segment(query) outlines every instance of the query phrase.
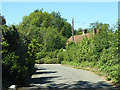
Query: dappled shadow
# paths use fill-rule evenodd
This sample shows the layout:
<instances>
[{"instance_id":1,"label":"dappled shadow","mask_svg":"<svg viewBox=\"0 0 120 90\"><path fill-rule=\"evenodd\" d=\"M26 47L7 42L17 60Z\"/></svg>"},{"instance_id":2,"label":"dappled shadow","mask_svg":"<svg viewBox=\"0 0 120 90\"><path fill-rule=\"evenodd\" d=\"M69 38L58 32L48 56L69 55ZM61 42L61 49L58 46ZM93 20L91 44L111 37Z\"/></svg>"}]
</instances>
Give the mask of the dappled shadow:
<instances>
[{"instance_id":1,"label":"dappled shadow","mask_svg":"<svg viewBox=\"0 0 120 90\"><path fill-rule=\"evenodd\" d=\"M48 86L46 87L49 88L112 88L112 86L107 84L104 82L93 83L86 81L78 81L73 84L64 84L66 83L58 84L51 84Z\"/></svg>"},{"instance_id":2,"label":"dappled shadow","mask_svg":"<svg viewBox=\"0 0 120 90\"><path fill-rule=\"evenodd\" d=\"M51 83L53 82L49 80L56 78L59 78L61 76L50 76L44 77L44 75L41 77L41 76L42 74L46 74L57 73L57 71L47 71L46 68L39 68L41 69L36 68L36 70L34 74L32 75L36 75L38 76L32 77L31 78L28 83L27 85L23 86L24 87L32 87L36 86L32 84L44 84ZM38 77L39 75L40 77Z\"/></svg>"},{"instance_id":3,"label":"dappled shadow","mask_svg":"<svg viewBox=\"0 0 120 90\"><path fill-rule=\"evenodd\" d=\"M76 84L71 85L76 88L111 88L113 86L109 85L103 81L97 82L98 83L93 83L86 81L80 81L76 82Z\"/></svg>"},{"instance_id":4,"label":"dappled shadow","mask_svg":"<svg viewBox=\"0 0 120 90\"><path fill-rule=\"evenodd\" d=\"M28 86L25 86L24 89L19 89L22 90L39 90L47 88L49 90L49 89L51 90L51 88L55 90L60 88L61 90L61 88L64 89L69 89L67 88L72 89L76 89L74 90L79 89L88 89L95 88L93 89L100 88L99 90L106 88L104 89L107 90L113 90L115 89L111 86L113 85L110 85L103 81L100 81L96 83L92 83L88 81L75 81L71 83L67 83L63 82L59 83L61 82L58 80L62 80L61 77L62 76L53 76L55 75L52 73L57 73L57 71L48 71L44 68L40 69L37 69L38 71L34 73L35 77L33 78L31 78L31 79ZM53 80L53 79L57 79L57 83ZM47 75L49 74L53 74L53 75ZM44 74L47 74L45 77Z\"/></svg>"},{"instance_id":5,"label":"dappled shadow","mask_svg":"<svg viewBox=\"0 0 120 90\"><path fill-rule=\"evenodd\" d=\"M101 90L105 90L103 89L108 90L115 90L112 86L107 84L103 81L101 81L97 83L93 83L86 81L77 81L75 82L73 83L75 84L69 84L63 83L57 84L49 82L48 81L49 84L47 86L43 87L34 85L30 88L28 89L31 90L38 90L47 88L47 90L51 89L50 90L52 89L50 88L57 90L55 89L60 89L58 88L63 89L76 89L74 90L79 89L87 89L87 90L91 89L96 90L94 89Z\"/></svg>"},{"instance_id":6,"label":"dappled shadow","mask_svg":"<svg viewBox=\"0 0 120 90\"><path fill-rule=\"evenodd\" d=\"M34 84L43 84L50 83L53 82L49 80L51 79L60 77L58 76L49 76L51 77L46 77L34 78L31 79L31 83Z\"/></svg>"},{"instance_id":7,"label":"dappled shadow","mask_svg":"<svg viewBox=\"0 0 120 90\"><path fill-rule=\"evenodd\" d=\"M39 71L41 72L36 72L33 74L45 74L56 73L56 71L41 71L43 72Z\"/></svg>"}]
</instances>

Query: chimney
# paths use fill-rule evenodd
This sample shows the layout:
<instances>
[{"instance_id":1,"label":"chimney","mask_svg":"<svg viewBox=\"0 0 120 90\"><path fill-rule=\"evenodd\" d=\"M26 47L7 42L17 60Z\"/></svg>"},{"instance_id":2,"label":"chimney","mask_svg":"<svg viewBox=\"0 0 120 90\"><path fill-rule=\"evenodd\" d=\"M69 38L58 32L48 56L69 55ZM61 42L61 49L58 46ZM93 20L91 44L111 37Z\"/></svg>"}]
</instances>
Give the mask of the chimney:
<instances>
[{"instance_id":1,"label":"chimney","mask_svg":"<svg viewBox=\"0 0 120 90\"><path fill-rule=\"evenodd\" d=\"M96 35L97 31L96 28L93 28L93 35Z\"/></svg>"},{"instance_id":2,"label":"chimney","mask_svg":"<svg viewBox=\"0 0 120 90\"><path fill-rule=\"evenodd\" d=\"M87 29L84 29L83 31L83 35L85 35L87 33Z\"/></svg>"}]
</instances>

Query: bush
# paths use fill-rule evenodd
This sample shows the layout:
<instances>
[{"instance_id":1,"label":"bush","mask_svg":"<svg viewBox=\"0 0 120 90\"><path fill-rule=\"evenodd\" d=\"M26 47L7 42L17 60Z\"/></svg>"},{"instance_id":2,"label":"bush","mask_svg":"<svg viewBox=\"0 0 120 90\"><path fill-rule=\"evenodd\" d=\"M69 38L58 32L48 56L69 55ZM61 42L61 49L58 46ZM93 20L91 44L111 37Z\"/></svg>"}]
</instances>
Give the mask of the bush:
<instances>
[{"instance_id":1,"label":"bush","mask_svg":"<svg viewBox=\"0 0 120 90\"><path fill-rule=\"evenodd\" d=\"M71 48L69 47L73 45L76 44L72 41L70 41L66 46L65 48L67 49Z\"/></svg>"},{"instance_id":2,"label":"bush","mask_svg":"<svg viewBox=\"0 0 120 90\"><path fill-rule=\"evenodd\" d=\"M74 65L79 65L85 67L92 67L99 68L101 71L106 73L109 78L110 78L116 82L119 82L120 80L118 77L120 77L120 74L117 73L120 71L118 68L119 63L118 54L119 54L118 47L118 31L110 33L108 27L107 29L107 25L103 25L101 28L102 31L98 34L95 36L91 36L91 39L85 38L81 41L79 43L75 44L72 42L69 43L66 47L66 51L58 54L58 61L62 61L62 63Z\"/></svg>"},{"instance_id":3,"label":"bush","mask_svg":"<svg viewBox=\"0 0 120 90\"><path fill-rule=\"evenodd\" d=\"M61 52L57 55L57 62L60 63L64 60L64 54L65 53Z\"/></svg>"},{"instance_id":4,"label":"bush","mask_svg":"<svg viewBox=\"0 0 120 90\"><path fill-rule=\"evenodd\" d=\"M48 54L45 52L39 52L37 53L36 54L36 59L39 59L43 58Z\"/></svg>"},{"instance_id":5,"label":"bush","mask_svg":"<svg viewBox=\"0 0 120 90\"><path fill-rule=\"evenodd\" d=\"M53 58L51 59L47 57L45 58L44 58L37 60L36 61L37 64L58 64L57 59L58 58Z\"/></svg>"},{"instance_id":6,"label":"bush","mask_svg":"<svg viewBox=\"0 0 120 90\"><path fill-rule=\"evenodd\" d=\"M2 67L3 74L2 72L3 80L3 87L6 87L6 89L9 85L14 84L19 86L24 85L26 84L28 79L29 79L32 74L34 70L35 58L35 52L37 52L36 50L38 46L37 45L35 41L36 40L30 41L32 42L27 42L27 39L26 41L24 36L24 39L21 34L17 32L17 30L15 26L14 25L7 27L9 26L3 25L2 28L2 40L3 42L1 43L2 47L2 63L3 69Z\"/></svg>"}]
</instances>

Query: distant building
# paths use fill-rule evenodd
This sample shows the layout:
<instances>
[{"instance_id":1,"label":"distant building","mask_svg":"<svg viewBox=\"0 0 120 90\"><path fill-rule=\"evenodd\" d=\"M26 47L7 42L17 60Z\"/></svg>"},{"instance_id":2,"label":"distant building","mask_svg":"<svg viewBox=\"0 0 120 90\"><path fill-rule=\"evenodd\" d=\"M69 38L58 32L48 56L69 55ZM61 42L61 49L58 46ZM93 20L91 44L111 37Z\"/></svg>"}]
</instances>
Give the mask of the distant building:
<instances>
[{"instance_id":1,"label":"distant building","mask_svg":"<svg viewBox=\"0 0 120 90\"><path fill-rule=\"evenodd\" d=\"M76 43L81 41L81 39L82 41L84 37L85 39L86 35L88 39L89 37L90 39L91 35L95 35L99 33L100 30L98 29L93 29L93 32L89 33L87 33L87 29L85 29L84 31L83 29L83 34L81 35L75 35L74 38L74 42ZM71 40L72 42L72 36L67 40L66 44L68 44Z\"/></svg>"}]
</instances>

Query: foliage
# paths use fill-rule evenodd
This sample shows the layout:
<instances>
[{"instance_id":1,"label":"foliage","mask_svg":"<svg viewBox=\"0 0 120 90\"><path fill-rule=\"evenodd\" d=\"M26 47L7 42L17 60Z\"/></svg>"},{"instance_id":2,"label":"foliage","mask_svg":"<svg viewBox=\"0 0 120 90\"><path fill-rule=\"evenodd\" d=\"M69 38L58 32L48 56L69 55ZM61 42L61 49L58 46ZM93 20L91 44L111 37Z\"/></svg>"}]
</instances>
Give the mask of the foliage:
<instances>
[{"instance_id":1,"label":"foliage","mask_svg":"<svg viewBox=\"0 0 120 90\"><path fill-rule=\"evenodd\" d=\"M22 23L20 23L19 27L19 31L25 35L26 37L27 35L29 39L30 39L34 38L38 40L42 37L39 35L41 31L40 27L41 28L46 28L51 27L56 28L56 30L64 36L68 38L71 36L71 25L67 22L66 21L63 17L62 19L61 16L59 12L58 13L54 12L50 13L46 12L44 12L41 10L37 10L36 12L36 10L33 12L28 16L24 16L23 19ZM41 44L41 39L40 42Z\"/></svg>"},{"instance_id":2,"label":"foliage","mask_svg":"<svg viewBox=\"0 0 120 90\"><path fill-rule=\"evenodd\" d=\"M71 45L69 49L65 49L67 50L64 52L59 53L58 59L63 61L62 62L62 63L76 65L78 65L82 67L96 67L100 69L103 72L107 73L107 77L110 79L111 79L116 82L118 82L120 81L119 77L120 77L118 73L119 71L118 67L119 65L118 53L119 55L118 48L118 32L117 30L114 32L109 29L109 25L107 24L99 23L98 22L91 24L95 27L101 29L100 33L95 36L91 36L91 39L85 38L81 41L78 43L74 45Z\"/></svg>"},{"instance_id":3,"label":"foliage","mask_svg":"<svg viewBox=\"0 0 120 90\"><path fill-rule=\"evenodd\" d=\"M61 49L61 48L65 47L65 43L68 37L69 38L71 35L71 26L67 21L66 23L66 19L62 18L61 17L60 13L52 12L53 13L43 12L43 10L36 10L27 16L24 16L22 22L18 25L13 25L9 26L5 25L6 23L6 21L4 17L0 17L0 18L2 21L2 42L1 44L3 49L2 50L2 63L4 68L3 69L3 86L7 87L12 84L18 85L19 86L24 85L26 84L28 79L32 74L34 72L35 68L34 69L35 60L38 60L40 64L41 63L58 63L57 56L59 52L64 49ZM59 51L60 48L61 50Z\"/></svg>"},{"instance_id":4,"label":"foliage","mask_svg":"<svg viewBox=\"0 0 120 90\"><path fill-rule=\"evenodd\" d=\"M71 41L66 45L66 49L69 49L71 45L75 45L76 44L72 41Z\"/></svg>"},{"instance_id":5,"label":"foliage","mask_svg":"<svg viewBox=\"0 0 120 90\"><path fill-rule=\"evenodd\" d=\"M74 35L80 35L84 32L81 31L84 29L80 28L78 30L74 30Z\"/></svg>"},{"instance_id":6,"label":"foliage","mask_svg":"<svg viewBox=\"0 0 120 90\"><path fill-rule=\"evenodd\" d=\"M48 57L47 57L37 60L36 61L37 64L58 64L57 58L52 58L52 59Z\"/></svg>"},{"instance_id":7,"label":"foliage","mask_svg":"<svg viewBox=\"0 0 120 90\"><path fill-rule=\"evenodd\" d=\"M5 20L4 16L0 16L0 23L3 25L7 24L6 23L6 18Z\"/></svg>"},{"instance_id":8,"label":"foliage","mask_svg":"<svg viewBox=\"0 0 120 90\"><path fill-rule=\"evenodd\" d=\"M66 38L64 37L59 33L58 32L56 29L49 27L48 28L43 31L45 31L43 37L43 43L47 49L49 51L53 51L57 49L59 49L64 46L65 46Z\"/></svg>"},{"instance_id":9,"label":"foliage","mask_svg":"<svg viewBox=\"0 0 120 90\"><path fill-rule=\"evenodd\" d=\"M62 18L59 12L58 13L54 12L50 13L46 12L43 12L43 10L36 10L27 16L24 16L22 22L18 25L13 25L9 26L5 25L6 23L5 19L3 17L2 30L2 42L1 44L3 49L2 50L2 59L3 71L3 86L14 84L16 84L20 86L26 84L29 77L31 76L35 69L34 66L35 63L46 64L54 64L61 63L70 64L75 66L88 67L96 67L100 69L102 71L107 73L108 79L108 80L112 79L116 82L120 82L120 75L118 74L119 70L118 67L119 63L118 58L118 54L120 50L118 50L119 40L119 34L118 34L120 30L113 31L109 26L108 24L98 23L100 22L91 23L91 28L89 29L89 33L92 29L92 28L96 28L102 30L95 37L93 34L89 40L86 36L83 40L76 44L73 42L68 43L66 47L65 47L65 43L67 40L71 35L71 25L65 20L67 19ZM79 28L79 30L75 32L75 35L82 34L82 28ZM63 47L67 49L63 52Z\"/></svg>"},{"instance_id":10,"label":"foliage","mask_svg":"<svg viewBox=\"0 0 120 90\"><path fill-rule=\"evenodd\" d=\"M2 44L1 42L2 48L2 63L3 69L2 67L3 74L2 72L3 80L3 88L4 86L8 87L8 86L12 84L23 85L27 83L28 82L26 82L32 73L34 69L34 60L36 59L32 58L32 60L29 59L32 57L34 57L34 55L31 56L31 54L35 53L35 48L34 44L30 49L30 43L29 45L25 44L25 39L21 38L21 36L18 32L15 26L14 25L10 26L2 25ZM8 85L7 86L6 85L7 82ZM30 70L31 72L31 73L29 72Z\"/></svg>"},{"instance_id":11,"label":"foliage","mask_svg":"<svg viewBox=\"0 0 120 90\"><path fill-rule=\"evenodd\" d=\"M43 12L43 10L35 10L35 11L30 14L31 15L25 16L23 17L23 21L17 26L18 32L22 34L28 41L26 42L30 42L32 39L36 39L36 42L37 40L39 44L41 44L46 47L47 51L55 51L53 50L59 49L65 46L65 43L68 37L69 38L71 35L71 26L67 21L66 23L66 19L62 18L61 17L60 13L52 12L53 13Z\"/></svg>"},{"instance_id":12,"label":"foliage","mask_svg":"<svg viewBox=\"0 0 120 90\"><path fill-rule=\"evenodd\" d=\"M62 62L58 59L58 55L60 52L64 52L63 51L62 47L60 50L57 49L54 51L49 52L51 51L48 52L41 52L37 53L37 58L36 63L45 64L50 63L48 64L52 63L51 64L61 63ZM42 56L43 56L43 57L42 58Z\"/></svg>"},{"instance_id":13,"label":"foliage","mask_svg":"<svg viewBox=\"0 0 120 90\"><path fill-rule=\"evenodd\" d=\"M64 53L61 52L57 55L58 63L61 63L64 59Z\"/></svg>"}]
</instances>

